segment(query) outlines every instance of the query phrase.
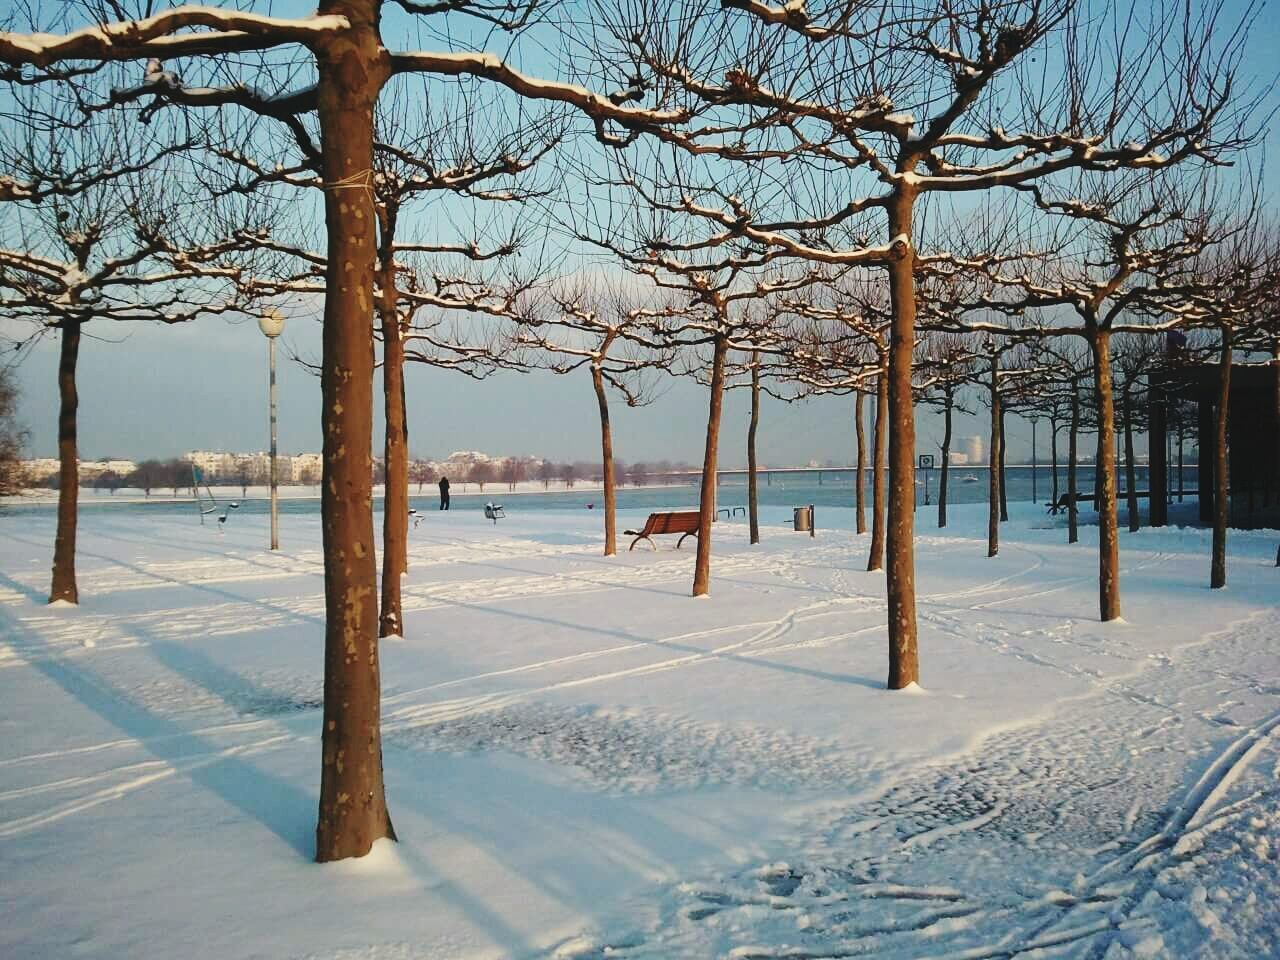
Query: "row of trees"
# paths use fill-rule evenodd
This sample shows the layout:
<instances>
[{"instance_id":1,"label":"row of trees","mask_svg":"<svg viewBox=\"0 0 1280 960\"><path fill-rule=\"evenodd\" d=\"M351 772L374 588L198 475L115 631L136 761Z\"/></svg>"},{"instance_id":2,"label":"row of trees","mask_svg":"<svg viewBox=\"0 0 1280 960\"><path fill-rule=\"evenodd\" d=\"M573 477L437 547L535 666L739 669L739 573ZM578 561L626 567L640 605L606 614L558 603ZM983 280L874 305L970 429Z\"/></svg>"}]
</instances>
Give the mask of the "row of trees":
<instances>
[{"instance_id":1,"label":"row of trees","mask_svg":"<svg viewBox=\"0 0 1280 960\"><path fill-rule=\"evenodd\" d=\"M915 407L926 392L951 410L964 363L985 376L997 462L1007 403L1055 370L1073 411L1090 397L1097 437L1100 617L1119 617L1115 338L1203 330L1217 350L1224 385L1238 352L1274 349L1275 240L1248 172L1264 95L1242 88L1239 64L1254 12L1231 23L1215 0L1152 11L1068 0L949 4L695 0L573 4L572 16L549 17L547 2L322 0L314 16L285 18L234 7L135 8L114 0L15 10L17 31L0 36L12 97L0 193L9 227L0 265L5 312L60 340L62 486L51 598L74 600L76 365L84 324L105 319L168 323L262 308L304 310L322 295L323 521L326 581L325 704L317 859L363 855L377 837L394 836L382 786L378 636L403 633L399 583L406 571L409 468L405 363L476 376L536 366L589 373L600 418L606 555L616 552L610 395L644 403L666 372L692 376L708 388L694 596L710 592L715 484L724 390L751 390L748 462L754 466L762 392L793 400L822 393L855 394L859 532L865 527L863 396L875 396L869 567L886 575L889 688L903 688L919 678L913 542ZM373 383L380 362L387 485L379 585L371 508ZM556 75L531 77L486 46L500 36L512 56L555 49ZM993 470L992 543L998 551L999 481ZM1225 385L1219 407L1219 471L1228 415ZM753 469L750 530L759 538ZM310 243L323 216L325 248Z\"/></svg>"}]
</instances>

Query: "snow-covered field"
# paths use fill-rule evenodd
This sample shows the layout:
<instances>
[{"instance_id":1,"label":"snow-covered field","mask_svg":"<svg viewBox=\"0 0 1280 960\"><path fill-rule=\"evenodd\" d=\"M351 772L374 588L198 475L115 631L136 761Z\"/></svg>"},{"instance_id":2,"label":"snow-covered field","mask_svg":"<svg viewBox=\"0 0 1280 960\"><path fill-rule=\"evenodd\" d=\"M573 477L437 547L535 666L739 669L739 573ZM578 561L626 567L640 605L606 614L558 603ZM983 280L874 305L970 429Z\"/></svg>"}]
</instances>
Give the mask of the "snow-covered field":
<instances>
[{"instance_id":1,"label":"snow-covered field","mask_svg":"<svg viewBox=\"0 0 1280 960\"><path fill-rule=\"evenodd\" d=\"M717 524L711 599L690 599L691 547L599 556L598 514L536 512L488 525L475 510L430 515L411 535L411 571L405 583L407 639L383 643L385 761L389 802L400 840L359 861L319 867L310 863L318 788L323 606L319 520L287 516L279 554L265 552L265 516L236 517L223 534L188 519L110 510L86 511L80 532L80 608L46 606L53 517L0 518L0 957L375 959L469 957L644 958L691 957L1270 957L1280 955L1280 589L1275 532L1232 533L1228 590L1208 591L1208 532L1149 529L1122 539L1124 623L1096 622L1096 529L1068 548L1063 530L1027 503L1004 528L1001 556L986 560L982 506L958 507L945 537L921 511L917 552L923 690L888 694L882 575L864 572L866 539L851 534L852 512L823 510L816 539L785 529L782 510L768 512L764 545L749 548L743 522Z\"/></svg>"}]
</instances>

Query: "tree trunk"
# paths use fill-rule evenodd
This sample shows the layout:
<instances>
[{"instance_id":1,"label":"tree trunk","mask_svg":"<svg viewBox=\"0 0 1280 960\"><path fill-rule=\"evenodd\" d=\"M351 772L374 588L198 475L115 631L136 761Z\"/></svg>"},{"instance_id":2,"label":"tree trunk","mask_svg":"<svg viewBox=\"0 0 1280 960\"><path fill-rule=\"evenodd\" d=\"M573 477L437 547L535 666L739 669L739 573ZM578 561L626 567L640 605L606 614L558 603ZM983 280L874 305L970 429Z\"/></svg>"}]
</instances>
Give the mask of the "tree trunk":
<instances>
[{"instance_id":1,"label":"tree trunk","mask_svg":"<svg viewBox=\"0 0 1280 960\"><path fill-rule=\"evenodd\" d=\"M753 352L751 374L751 411L747 442L748 472L749 537L751 545L760 543L758 512L756 442L760 408L759 350Z\"/></svg>"},{"instance_id":2,"label":"tree trunk","mask_svg":"<svg viewBox=\"0 0 1280 960\"><path fill-rule=\"evenodd\" d=\"M1108 331L1096 330L1090 339L1095 369L1095 398L1098 414L1098 461L1096 465L1098 497L1096 504L1099 520L1099 604L1101 620L1105 622L1120 618L1118 523L1114 430L1115 413Z\"/></svg>"},{"instance_id":3,"label":"tree trunk","mask_svg":"<svg viewBox=\"0 0 1280 960\"><path fill-rule=\"evenodd\" d=\"M323 862L366 855L376 839L395 836L385 801L380 732L380 677L378 655L377 577L371 495L373 345L371 325L375 263L375 213L372 192L374 102L389 71L377 32L377 4L366 0L323 0L318 13L346 15L350 28L317 41L319 110L328 244L321 375L323 452L322 507L326 609L324 701L316 860Z\"/></svg>"},{"instance_id":4,"label":"tree trunk","mask_svg":"<svg viewBox=\"0 0 1280 960\"><path fill-rule=\"evenodd\" d=\"M384 483L383 554L379 637L403 636L401 578L408 573L407 543L408 533L408 453L407 422L403 375L404 351L398 311L398 301L394 255L390 240L394 235L394 215L383 217L383 237L377 309L381 325L383 346L384 452L385 476Z\"/></svg>"},{"instance_id":5,"label":"tree trunk","mask_svg":"<svg viewBox=\"0 0 1280 960\"><path fill-rule=\"evenodd\" d=\"M717 335L714 345L712 373L710 388L709 409L700 493L699 523L695 572L692 596L707 596L709 589L712 522L714 518L718 443L723 394L725 360L728 349L727 337Z\"/></svg>"},{"instance_id":6,"label":"tree trunk","mask_svg":"<svg viewBox=\"0 0 1280 960\"><path fill-rule=\"evenodd\" d=\"M1005 416L1003 405L1001 404L999 419L999 488L1000 522L1008 522L1006 470Z\"/></svg>"},{"instance_id":7,"label":"tree trunk","mask_svg":"<svg viewBox=\"0 0 1280 960\"><path fill-rule=\"evenodd\" d=\"M877 378L877 398L873 440L872 485L872 534L867 567L868 572L882 569L885 545L885 461L888 442L888 426L889 412L888 399L889 383L887 375L883 371Z\"/></svg>"},{"instance_id":8,"label":"tree trunk","mask_svg":"<svg viewBox=\"0 0 1280 960\"><path fill-rule=\"evenodd\" d=\"M855 404L855 425L857 444L857 457L855 479L856 533L860 535L866 533L864 476L866 460L866 447L864 409L864 393L858 388Z\"/></svg>"},{"instance_id":9,"label":"tree trunk","mask_svg":"<svg viewBox=\"0 0 1280 960\"><path fill-rule=\"evenodd\" d=\"M999 368L999 354L992 356L989 385L990 401L989 509L988 514L988 557L997 556L999 549L1000 504L1002 499L1002 472L1003 451L1002 447L1003 433L1002 425L1003 416L998 378Z\"/></svg>"},{"instance_id":10,"label":"tree trunk","mask_svg":"<svg viewBox=\"0 0 1280 960\"><path fill-rule=\"evenodd\" d=\"M1214 436L1214 453L1215 493L1210 587L1214 589L1226 586L1226 546L1230 507L1228 483L1227 437L1232 358L1232 334L1229 327L1223 326L1221 332L1222 340L1219 371L1219 394Z\"/></svg>"},{"instance_id":11,"label":"tree trunk","mask_svg":"<svg viewBox=\"0 0 1280 960\"><path fill-rule=\"evenodd\" d=\"M615 472L609 411L601 365L593 362L590 369L599 412L601 432L605 538L604 556L612 556L616 554L616 511ZM608 337L601 351L606 350L608 346Z\"/></svg>"},{"instance_id":12,"label":"tree trunk","mask_svg":"<svg viewBox=\"0 0 1280 960\"><path fill-rule=\"evenodd\" d=\"M1079 420L1079 404L1078 385L1073 378L1071 385L1071 409L1069 433L1067 478L1069 543L1078 543L1078 507L1077 500L1078 490L1077 475Z\"/></svg>"},{"instance_id":13,"label":"tree trunk","mask_svg":"<svg viewBox=\"0 0 1280 960\"><path fill-rule=\"evenodd\" d=\"M62 323L58 375L60 406L58 425L59 475L59 494L51 588L48 602L63 601L78 605L75 563L79 481L78 464L77 429L78 394L76 382L76 371L81 333L81 322L68 319Z\"/></svg>"},{"instance_id":14,"label":"tree trunk","mask_svg":"<svg viewBox=\"0 0 1280 960\"><path fill-rule=\"evenodd\" d=\"M886 578L889 655L888 687L896 690L916 682L919 676L914 568L914 414L912 384L912 363L915 344L916 293L914 283L914 254L912 224L915 188L905 182L898 187L888 208L888 235L891 241L906 240L907 247L903 257L888 264L892 318L889 367L889 402L892 426L889 439L890 484L886 538L887 556Z\"/></svg>"},{"instance_id":15,"label":"tree trunk","mask_svg":"<svg viewBox=\"0 0 1280 960\"><path fill-rule=\"evenodd\" d=\"M1128 532L1137 532L1140 528L1133 441L1132 412L1130 393L1126 389L1122 394L1124 426L1125 462L1127 493L1126 500Z\"/></svg>"},{"instance_id":16,"label":"tree trunk","mask_svg":"<svg viewBox=\"0 0 1280 960\"><path fill-rule=\"evenodd\" d=\"M1049 422L1051 427L1051 452L1052 490L1051 503L1056 504L1059 498L1058 467L1059 460L1058 455L1057 435L1059 430L1059 424L1056 417L1051 417Z\"/></svg>"},{"instance_id":17,"label":"tree trunk","mask_svg":"<svg viewBox=\"0 0 1280 960\"><path fill-rule=\"evenodd\" d=\"M947 524L947 500L949 469L949 456L952 437L953 387L948 383L944 403L944 435L941 451L941 466L938 508L938 528L945 528Z\"/></svg>"}]
</instances>

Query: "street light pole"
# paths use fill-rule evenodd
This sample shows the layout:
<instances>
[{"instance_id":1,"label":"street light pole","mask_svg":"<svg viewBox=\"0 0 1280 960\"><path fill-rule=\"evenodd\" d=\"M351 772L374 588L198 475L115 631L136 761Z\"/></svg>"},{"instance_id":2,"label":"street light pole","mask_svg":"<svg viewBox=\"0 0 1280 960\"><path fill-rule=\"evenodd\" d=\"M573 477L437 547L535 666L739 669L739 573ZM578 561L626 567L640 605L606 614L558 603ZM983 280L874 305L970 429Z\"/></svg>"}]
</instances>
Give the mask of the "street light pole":
<instances>
[{"instance_id":1,"label":"street light pole","mask_svg":"<svg viewBox=\"0 0 1280 960\"><path fill-rule=\"evenodd\" d=\"M274 308L268 308L258 320L260 330L268 338L269 352L269 397L270 419L270 475L271 521L270 550L279 550L278 521L277 425L276 347L276 340L284 329L284 316Z\"/></svg>"}]
</instances>

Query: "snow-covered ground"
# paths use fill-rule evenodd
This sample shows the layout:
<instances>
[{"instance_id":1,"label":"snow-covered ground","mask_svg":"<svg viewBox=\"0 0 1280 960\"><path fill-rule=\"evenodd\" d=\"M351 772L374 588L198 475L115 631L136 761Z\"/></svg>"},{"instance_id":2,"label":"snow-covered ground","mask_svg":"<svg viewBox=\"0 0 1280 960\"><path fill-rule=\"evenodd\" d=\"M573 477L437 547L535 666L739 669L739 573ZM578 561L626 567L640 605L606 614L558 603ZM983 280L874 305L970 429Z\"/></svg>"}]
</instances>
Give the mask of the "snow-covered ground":
<instances>
[{"instance_id":1,"label":"snow-covered ground","mask_svg":"<svg viewBox=\"0 0 1280 960\"><path fill-rule=\"evenodd\" d=\"M986 560L982 506L953 508L953 527L942 537L922 510L917 549L923 690L887 693L884 576L864 572L867 538L851 534L851 512L824 509L816 539L788 530L781 509L768 512L764 545L749 547L743 522L717 524L711 599L691 600L691 546L600 556L599 514L536 511L491 525L473 510L430 515L412 534L405 639L383 643L385 770L399 844L381 843L367 859L320 867L310 863L318 785L323 603L319 520L286 516L280 553L265 552L265 516L240 516L224 531L132 510L86 511L80 533L80 608L46 606L53 517L27 514L0 519L0 957L358 959L469 957L642 958L695 957L1267 957L1280 955L1280 590L1275 532L1232 532L1228 590L1209 592L1207 532L1149 529L1122 539L1124 623L1096 622L1096 529L1068 548L1062 528L1026 504L1004 528L1001 556Z\"/></svg>"}]
</instances>

